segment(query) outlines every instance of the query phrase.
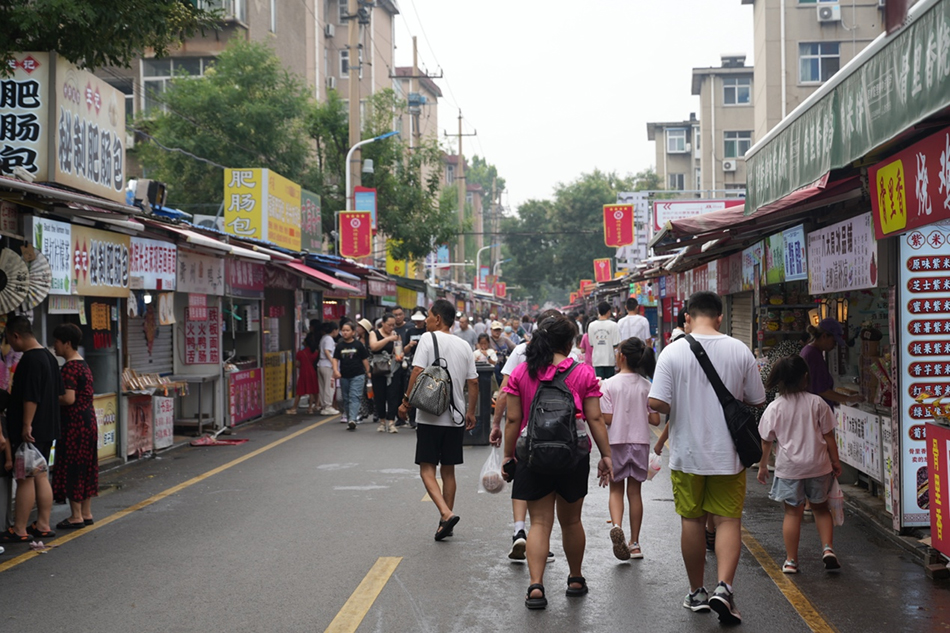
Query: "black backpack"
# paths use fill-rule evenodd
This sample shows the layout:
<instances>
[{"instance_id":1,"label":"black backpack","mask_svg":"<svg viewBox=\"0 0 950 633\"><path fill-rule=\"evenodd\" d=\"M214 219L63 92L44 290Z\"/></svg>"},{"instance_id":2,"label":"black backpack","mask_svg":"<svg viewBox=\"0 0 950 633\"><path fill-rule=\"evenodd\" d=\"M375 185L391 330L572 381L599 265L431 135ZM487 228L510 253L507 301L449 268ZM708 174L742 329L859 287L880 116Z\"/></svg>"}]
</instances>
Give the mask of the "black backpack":
<instances>
[{"instance_id":1,"label":"black backpack","mask_svg":"<svg viewBox=\"0 0 950 633\"><path fill-rule=\"evenodd\" d=\"M572 471L577 466L579 455L575 402L573 394L566 384L566 379L578 365L575 360L569 368L564 371L556 371L553 379L540 381L530 407L526 428L523 457L527 462L528 468L537 473L555 475Z\"/></svg>"}]
</instances>

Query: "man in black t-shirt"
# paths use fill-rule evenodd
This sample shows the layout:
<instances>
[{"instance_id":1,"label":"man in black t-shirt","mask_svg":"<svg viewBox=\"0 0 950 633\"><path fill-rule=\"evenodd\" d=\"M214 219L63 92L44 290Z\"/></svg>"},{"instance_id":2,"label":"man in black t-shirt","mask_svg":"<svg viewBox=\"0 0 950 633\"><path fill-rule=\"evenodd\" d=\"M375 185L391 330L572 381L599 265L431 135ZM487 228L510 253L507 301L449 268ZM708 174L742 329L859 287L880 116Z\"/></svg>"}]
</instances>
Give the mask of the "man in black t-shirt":
<instances>
[{"instance_id":1,"label":"man in black t-shirt","mask_svg":"<svg viewBox=\"0 0 950 633\"><path fill-rule=\"evenodd\" d=\"M33 334L31 322L25 316L15 316L6 324L6 337L13 350L23 353L14 372L8 411L7 427L14 454L21 444L29 441L41 452L48 462L53 442L60 436L60 408L59 397L65 393L58 363L54 356L39 343ZM55 536L49 523L53 500L53 495L47 471L36 475L17 480L14 526L0 533L0 542L28 542L34 538L47 539ZM31 526L27 525L34 503L37 508L37 520Z\"/></svg>"}]
</instances>

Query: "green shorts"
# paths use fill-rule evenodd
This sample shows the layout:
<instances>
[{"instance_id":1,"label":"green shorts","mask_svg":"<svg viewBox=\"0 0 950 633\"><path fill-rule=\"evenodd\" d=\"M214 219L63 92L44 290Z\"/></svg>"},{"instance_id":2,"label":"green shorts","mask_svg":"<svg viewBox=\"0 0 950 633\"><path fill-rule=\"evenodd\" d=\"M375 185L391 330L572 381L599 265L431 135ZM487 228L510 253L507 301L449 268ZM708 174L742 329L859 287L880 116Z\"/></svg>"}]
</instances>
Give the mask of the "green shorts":
<instances>
[{"instance_id":1,"label":"green shorts","mask_svg":"<svg viewBox=\"0 0 950 633\"><path fill-rule=\"evenodd\" d=\"M733 475L699 475L671 470L671 477L675 509L680 516L690 519L702 518L706 513L729 518L741 518L746 490L746 472L744 468L740 473Z\"/></svg>"}]
</instances>

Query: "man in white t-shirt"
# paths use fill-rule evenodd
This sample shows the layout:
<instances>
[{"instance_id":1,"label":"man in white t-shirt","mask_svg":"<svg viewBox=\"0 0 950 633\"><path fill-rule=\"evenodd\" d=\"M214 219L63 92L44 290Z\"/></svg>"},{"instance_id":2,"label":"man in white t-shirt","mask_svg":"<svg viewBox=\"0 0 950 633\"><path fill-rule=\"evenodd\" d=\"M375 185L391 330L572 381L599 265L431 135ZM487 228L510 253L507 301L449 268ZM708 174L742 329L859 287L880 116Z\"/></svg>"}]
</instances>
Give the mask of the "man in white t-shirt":
<instances>
[{"instance_id":1,"label":"man in white t-shirt","mask_svg":"<svg viewBox=\"0 0 950 633\"><path fill-rule=\"evenodd\" d=\"M613 376L616 370L616 359L615 354L617 346L622 342L619 329L616 323L610 319L611 305L606 302L602 302L597 306L599 315L598 320L591 323L588 328L588 340L592 348L592 363L598 378L607 379Z\"/></svg>"},{"instance_id":2,"label":"man in white t-shirt","mask_svg":"<svg viewBox=\"0 0 950 633\"><path fill-rule=\"evenodd\" d=\"M432 339L437 339L438 357L444 359L452 384L450 406L439 416L419 409L416 414L416 444L415 463L419 465L421 478L427 491L440 513L439 526L434 539L440 541L452 535L459 518L453 511L457 488L455 466L463 463L462 443L464 431L473 429L476 423L475 412L478 395L478 383L474 356L467 342L449 332L455 320L455 309L448 300L440 299L433 304L426 319L427 334L421 337L413 357L413 370L405 393L410 394L423 369L432 365L436 358L435 344ZM399 409L399 417L406 420L410 408L407 395ZM467 382L468 398L466 413L461 412L465 400L464 391ZM436 479L436 468L441 463L441 490Z\"/></svg>"},{"instance_id":3,"label":"man in white t-shirt","mask_svg":"<svg viewBox=\"0 0 950 633\"><path fill-rule=\"evenodd\" d=\"M650 408L670 417L670 468L676 512L681 516L682 531L681 548L690 584L683 606L695 612L716 610L722 623L739 624L741 616L735 606L732 585L741 552L741 518L746 488L746 474L738 456L718 397L690 346L689 336L667 345L659 356L649 399ZM722 317L722 300L716 293L701 291L690 296L686 320L691 328L691 335L704 349L725 386L739 400L757 407L765 402L765 391L754 356L744 343L719 333ZM707 513L712 515L717 528L715 544L719 583L710 596L703 584L705 558L705 525Z\"/></svg>"},{"instance_id":4,"label":"man in white t-shirt","mask_svg":"<svg viewBox=\"0 0 950 633\"><path fill-rule=\"evenodd\" d=\"M626 300L625 306L627 311L627 315L621 318L617 323L620 333L621 342L633 337L638 338L646 343L647 347L652 347L652 336L650 330L650 324L646 317L639 314L639 304L636 298L631 297Z\"/></svg>"}]
</instances>

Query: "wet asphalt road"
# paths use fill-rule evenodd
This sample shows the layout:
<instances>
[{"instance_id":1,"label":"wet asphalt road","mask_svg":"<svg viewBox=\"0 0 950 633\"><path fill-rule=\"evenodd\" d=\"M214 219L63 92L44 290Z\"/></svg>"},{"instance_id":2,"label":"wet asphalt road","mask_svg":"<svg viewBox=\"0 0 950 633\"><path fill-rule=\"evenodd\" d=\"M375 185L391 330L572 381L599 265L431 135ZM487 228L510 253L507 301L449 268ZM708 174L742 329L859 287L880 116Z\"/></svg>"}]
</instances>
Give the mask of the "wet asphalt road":
<instances>
[{"instance_id":1,"label":"wet asphalt road","mask_svg":"<svg viewBox=\"0 0 950 633\"><path fill-rule=\"evenodd\" d=\"M679 529L666 468L643 487L645 518L641 540L646 559L622 563L613 558L607 531L607 492L593 487L585 503L584 520L588 538L584 572L592 591L586 598L568 600L562 593L568 570L555 533L551 544L557 559L546 572L549 608L533 613L523 607L528 568L506 561L510 535L510 503L506 495L476 494L478 474L488 447L467 448L459 476L456 536L438 544L432 539L439 518L418 477L413 461L414 433L380 434L365 424L352 434L333 420L76 538L47 553L0 572L0 631L7 633L42 631L170 632L215 631L324 631L380 556L402 559L364 617L358 631L403 632L530 630L557 632L640 630L656 632L720 630L715 614L694 614L680 607L687 583L679 552ZM835 577L822 571L819 542L812 522L804 525L800 573L792 583L833 629L840 631L940 631L950 629L950 585L930 581L909 557L851 514L836 534L836 550L845 568ZM102 477L109 488L93 505L100 520L309 426L320 418L284 416L240 430L251 441L239 447L183 448ZM813 630L745 547L734 588L746 631L793 632ZM765 489L750 477L745 526L777 565L782 563L781 509L765 497ZM27 550L18 544L0 556L0 566ZM714 556L708 555L707 583L715 585ZM67 515L65 507L55 507L54 523Z\"/></svg>"}]
</instances>

